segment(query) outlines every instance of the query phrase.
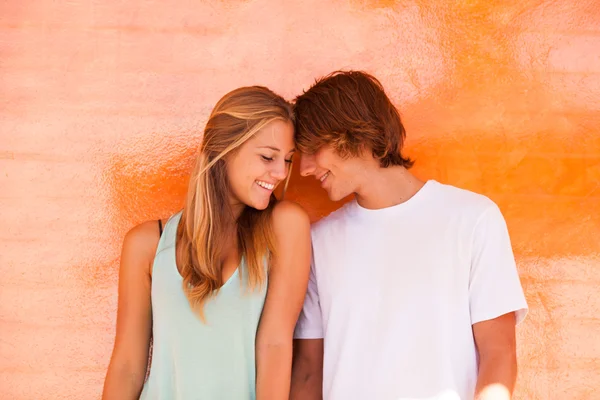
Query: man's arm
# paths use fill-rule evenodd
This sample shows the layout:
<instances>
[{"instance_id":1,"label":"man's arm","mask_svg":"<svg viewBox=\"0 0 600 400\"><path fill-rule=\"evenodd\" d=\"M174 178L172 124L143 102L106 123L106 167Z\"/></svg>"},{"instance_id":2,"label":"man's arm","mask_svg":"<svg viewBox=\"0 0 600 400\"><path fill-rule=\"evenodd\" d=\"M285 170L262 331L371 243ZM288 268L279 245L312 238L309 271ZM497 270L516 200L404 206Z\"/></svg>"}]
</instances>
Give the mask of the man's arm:
<instances>
[{"instance_id":1,"label":"man's arm","mask_svg":"<svg viewBox=\"0 0 600 400\"><path fill-rule=\"evenodd\" d=\"M324 340L323 324L315 262L315 254L313 250L308 285L302 309L295 327L293 346L293 355L290 400L322 400Z\"/></svg>"},{"instance_id":2,"label":"man's arm","mask_svg":"<svg viewBox=\"0 0 600 400\"><path fill-rule=\"evenodd\" d=\"M511 399L517 376L517 357L516 353L515 314L511 312L490 320L480 322L473 324L473 333L479 356L479 371L475 395L477 400L507 400Z\"/></svg>"},{"instance_id":3,"label":"man's arm","mask_svg":"<svg viewBox=\"0 0 600 400\"><path fill-rule=\"evenodd\" d=\"M294 342L294 350L292 376L290 400L322 400L323 356L323 339L296 339Z\"/></svg>"},{"instance_id":4,"label":"man's arm","mask_svg":"<svg viewBox=\"0 0 600 400\"><path fill-rule=\"evenodd\" d=\"M476 400L510 400L515 384L517 372L515 328L518 323L523 320L527 312L527 304L520 281L506 223L498 207L494 204L480 216L473 235L473 248L469 287L471 321L475 343L479 354L479 373L476 388Z\"/></svg>"}]
</instances>

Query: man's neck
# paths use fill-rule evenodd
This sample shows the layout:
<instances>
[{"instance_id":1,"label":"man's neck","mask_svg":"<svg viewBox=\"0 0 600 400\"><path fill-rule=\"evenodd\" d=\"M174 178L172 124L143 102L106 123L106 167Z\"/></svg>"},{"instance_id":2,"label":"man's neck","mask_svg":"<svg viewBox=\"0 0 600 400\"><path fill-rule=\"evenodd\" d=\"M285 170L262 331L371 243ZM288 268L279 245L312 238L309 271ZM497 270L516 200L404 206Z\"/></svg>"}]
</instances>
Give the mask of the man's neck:
<instances>
[{"instance_id":1,"label":"man's neck","mask_svg":"<svg viewBox=\"0 0 600 400\"><path fill-rule=\"evenodd\" d=\"M363 177L365 181L360 187L356 194L357 201L360 206L369 209L378 209L385 208L400 204L406 201L412 197L423 187L425 183L413 175L413 174L403 167L393 166L394 167L381 168L371 171Z\"/></svg>"}]
</instances>

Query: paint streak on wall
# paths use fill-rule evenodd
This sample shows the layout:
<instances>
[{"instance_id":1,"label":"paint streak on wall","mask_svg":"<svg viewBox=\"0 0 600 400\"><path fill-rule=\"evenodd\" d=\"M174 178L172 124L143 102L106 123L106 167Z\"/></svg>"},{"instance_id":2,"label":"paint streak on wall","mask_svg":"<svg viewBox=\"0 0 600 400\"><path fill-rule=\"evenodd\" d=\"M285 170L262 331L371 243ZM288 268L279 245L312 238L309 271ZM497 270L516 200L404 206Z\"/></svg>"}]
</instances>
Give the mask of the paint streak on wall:
<instances>
[{"instance_id":1,"label":"paint streak on wall","mask_svg":"<svg viewBox=\"0 0 600 400\"><path fill-rule=\"evenodd\" d=\"M264 84L290 98L309 86L316 77L340 68L366 69L379 77L400 109L408 130L408 152L417 159L416 174L484 193L497 202L506 216L531 312L518 332L520 372L516 399L591 399L600 384L600 301L596 294L600 279L600 7L596 1L482 1L321 1L285 2L264 0L224 2L56 1L40 0L33 2L6 1L0 4L0 217L0 392L5 399L80 399L99 398L114 336L118 261L123 235L132 225L150 218L166 217L181 206L187 175L212 104L226 91L245 84ZM340 205L329 203L314 181L293 176L289 195L307 207L314 221Z\"/></svg>"}]
</instances>

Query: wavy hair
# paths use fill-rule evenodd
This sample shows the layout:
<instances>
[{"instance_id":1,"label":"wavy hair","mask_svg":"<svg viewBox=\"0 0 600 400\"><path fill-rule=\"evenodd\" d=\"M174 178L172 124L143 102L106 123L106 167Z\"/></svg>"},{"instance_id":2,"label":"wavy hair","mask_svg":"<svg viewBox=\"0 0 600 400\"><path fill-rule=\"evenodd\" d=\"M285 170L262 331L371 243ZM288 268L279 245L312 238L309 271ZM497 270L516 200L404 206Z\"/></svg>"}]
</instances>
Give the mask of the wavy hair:
<instances>
[{"instance_id":1,"label":"wavy hair","mask_svg":"<svg viewBox=\"0 0 600 400\"><path fill-rule=\"evenodd\" d=\"M222 285L221 263L225 244L232 233L237 232L238 249L247 269L250 288L262 285L266 278L265 260L269 261L274 254L274 236L271 225L272 210L277 200L273 194L266 210L259 210L246 206L238 218L234 217L229 200L230 194L225 157L233 153L270 122L277 120L295 122L291 104L267 88L259 86L251 86L233 90L221 98L215 106L205 127L199 155L190 178L189 186L181 219L177 231L177 241L178 261L183 279L183 289L192 307L204 321L203 307L207 300L217 292ZM283 187L285 191L290 174Z\"/></svg>"}]
</instances>

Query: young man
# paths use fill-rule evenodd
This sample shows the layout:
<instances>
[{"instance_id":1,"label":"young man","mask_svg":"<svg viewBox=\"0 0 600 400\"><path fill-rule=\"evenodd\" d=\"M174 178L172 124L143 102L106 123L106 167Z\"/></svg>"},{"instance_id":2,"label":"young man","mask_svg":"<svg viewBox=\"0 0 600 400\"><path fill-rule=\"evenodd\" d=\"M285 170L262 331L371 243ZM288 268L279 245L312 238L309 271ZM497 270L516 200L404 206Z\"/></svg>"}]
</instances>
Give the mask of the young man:
<instances>
[{"instance_id":1,"label":"young man","mask_svg":"<svg viewBox=\"0 0 600 400\"><path fill-rule=\"evenodd\" d=\"M291 400L395 400L408 399L473 400L510 399L517 375L515 327L526 315L527 306L517 271L505 221L498 207L487 197L432 180L422 181L408 171L413 162L402 155L405 131L398 113L375 78L364 72L337 72L318 81L296 100L297 144L302 153L301 174L317 178L332 200L338 201L353 193L355 199L312 226L313 259L310 283L303 310L297 324Z\"/></svg>"}]
</instances>

